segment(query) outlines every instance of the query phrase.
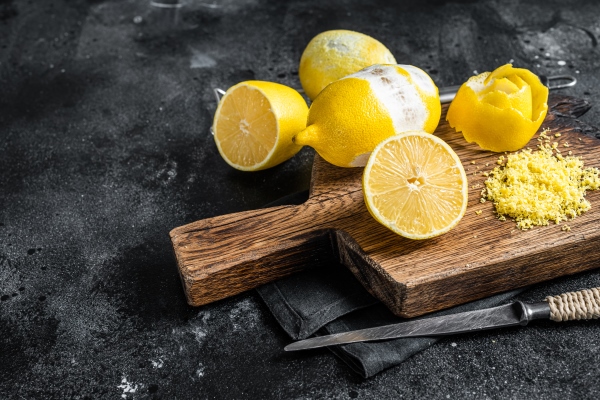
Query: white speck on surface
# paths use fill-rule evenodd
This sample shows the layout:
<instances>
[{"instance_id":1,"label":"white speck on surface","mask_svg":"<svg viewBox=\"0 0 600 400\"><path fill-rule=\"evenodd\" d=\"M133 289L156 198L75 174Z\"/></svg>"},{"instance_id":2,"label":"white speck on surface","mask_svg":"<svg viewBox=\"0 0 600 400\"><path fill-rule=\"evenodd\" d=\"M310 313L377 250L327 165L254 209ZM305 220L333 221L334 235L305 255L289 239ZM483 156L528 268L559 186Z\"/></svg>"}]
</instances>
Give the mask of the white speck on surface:
<instances>
[{"instance_id":1,"label":"white speck on surface","mask_svg":"<svg viewBox=\"0 0 600 400\"><path fill-rule=\"evenodd\" d=\"M208 68L216 66L217 64L216 60L211 57L205 53L198 50L191 48L192 55L190 58L190 68L194 69L197 68Z\"/></svg>"},{"instance_id":2,"label":"white speck on surface","mask_svg":"<svg viewBox=\"0 0 600 400\"><path fill-rule=\"evenodd\" d=\"M154 360L150 360L153 366L153 368L158 369L162 368L164 364L163 360L159 358L160 359Z\"/></svg>"},{"instance_id":3,"label":"white speck on surface","mask_svg":"<svg viewBox=\"0 0 600 400\"><path fill-rule=\"evenodd\" d=\"M578 70L576 70L575 73L578 74L581 72Z\"/></svg>"},{"instance_id":4,"label":"white speck on surface","mask_svg":"<svg viewBox=\"0 0 600 400\"><path fill-rule=\"evenodd\" d=\"M133 22L136 24L140 24L143 20L144 19L140 16L136 16L133 18Z\"/></svg>"},{"instance_id":5,"label":"white speck on surface","mask_svg":"<svg viewBox=\"0 0 600 400\"><path fill-rule=\"evenodd\" d=\"M550 57L550 53L547 52L543 55L545 55L545 57Z\"/></svg>"},{"instance_id":6,"label":"white speck on surface","mask_svg":"<svg viewBox=\"0 0 600 400\"><path fill-rule=\"evenodd\" d=\"M248 298L236 304L234 308L232 308L229 314L229 317L235 331L240 330L242 327L247 328L255 327L257 323L257 311L255 306Z\"/></svg>"},{"instance_id":7,"label":"white speck on surface","mask_svg":"<svg viewBox=\"0 0 600 400\"><path fill-rule=\"evenodd\" d=\"M137 384L132 384L134 383L129 382L125 376L123 376L123 377L120 385L116 386L124 391L121 395L122 398L126 398L129 393L134 394L132 393L136 393L138 386Z\"/></svg>"},{"instance_id":8,"label":"white speck on surface","mask_svg":"<svg viewBox=\"0 0 600 400\"><path fill-rule=\"evenodd\" d=\"M452 347L457 347L457 343L453 342L451 344Z\"/></svg>"},{"instance_id":9,"label":"white speck on surface","mask_svg":"<svg viewBox=\"0 0 600 400\"><path fill-rule=\"evenodd\" d=\"M196 375L200 378L204 376L205 370L205 369L204 365L201 363L200 362L196 371Z\"/></svg>"},{"instance_id":10,"label":"white speck on surface","mask_svg":"<svg viewBox=\"0 0 600 400\"><path fill-rule=\"evenodd\" d=\"M205 337L208 335L205 329L207 326L208 319L210 318L210 312L199 312L197 316L190 322L191 326L189 326L189 332L191 332L196 340L200 345L204 344Z\"/></svg>"},{"instance_id":11,"label":"white speck on surface","mask_svg":"<svg viewBox=\"0 0 600 400\"><path fill-rule=\"evenodd\" d=\"M514 63L514 59L511 58L508 63L510 64Z\"/></svg>"},{"instance_id":12,"label":"white speck on surface","mask_svg":"<svg viewBox=\"0 0 600 400\"><path fill-rule=\"evenodd\" d=\"M539 59L539 57L540 56L536 55L535 54L534 59Z\"/></svg>"},{"instance_id":13,"label":"white speck on surface","mask_svg":"<svg viewBox=\"0 0 600 400\"><path fill-rule=\"evenodd\" d=\"M194 336L196 340L199 344L203 344L204 343L204 339L206 336L206 332L201 328L197 326L191 328L191 331Z\"/></svg>"},{"instance_id":14,"label":"white speck on surface","mask_svg":"<svg viewBox=\"0 0 600 400\"><path fill-rule=\"evenodd\" d=\"M556 63L560 66L565 66L566 64L566 62L562 60L560 60Z\"/></svg>"}]
</instances>

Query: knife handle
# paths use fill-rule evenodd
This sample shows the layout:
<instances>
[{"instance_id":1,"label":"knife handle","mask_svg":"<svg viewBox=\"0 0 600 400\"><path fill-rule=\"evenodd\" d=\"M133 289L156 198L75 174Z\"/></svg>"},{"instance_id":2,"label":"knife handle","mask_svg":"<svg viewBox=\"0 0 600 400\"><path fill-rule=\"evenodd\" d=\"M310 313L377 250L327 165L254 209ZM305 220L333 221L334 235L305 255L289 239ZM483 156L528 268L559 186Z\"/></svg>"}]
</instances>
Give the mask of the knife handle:
<instances>
[{"instance_id":1,"label":"knife handle","mask_svg":"<svg viewBox=\"0 0 600 400\"><path fill-rule=\"evenodd\" d=\"M550 319L558 322L562 321L588 319L598 319L600 316L600 288L592 288L574 292L569 292L555 296L548 296L545 300L550 305Z\"/></svg>"}]
</instances>

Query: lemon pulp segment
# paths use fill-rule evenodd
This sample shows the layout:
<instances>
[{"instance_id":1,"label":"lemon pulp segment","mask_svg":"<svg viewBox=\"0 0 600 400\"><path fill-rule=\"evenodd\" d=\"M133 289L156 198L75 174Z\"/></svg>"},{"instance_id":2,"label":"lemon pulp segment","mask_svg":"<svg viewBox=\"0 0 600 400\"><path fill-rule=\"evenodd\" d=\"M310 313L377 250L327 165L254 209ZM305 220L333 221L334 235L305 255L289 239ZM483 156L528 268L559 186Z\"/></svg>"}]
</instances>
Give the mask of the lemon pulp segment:
<instances>
[{"instance_id":1,"label":"lemon pulp segment","mask_svg":"<svg viewBox=\"0 0 600 400\"><path fill-rule=\"evenodd\" d=\"M223 97L220 113L222 117L218 119L215 129L215 139L228 160L237 165L249 167L265 159L268 154L273 148L276 140L277 122L271 110L267 100L257 89L241 86L234 95Z\"/></svg>"},{"instance_id":2,"label":"lemon pulp segment","mask_svg":"<svg viewBox=\"0 0 600 400\"><path fill-rule=\"evenodd\" d=\"M363 177L363 185L366 205L375 219L396 233L412 239L423 239L433 237L446 232L456 225L465 213L468 198L467 193L467 178L461 163L454 151L443 140L424 132L408 132L390 138L378 145L369 159Z\"/></svg>"}]
</instances>

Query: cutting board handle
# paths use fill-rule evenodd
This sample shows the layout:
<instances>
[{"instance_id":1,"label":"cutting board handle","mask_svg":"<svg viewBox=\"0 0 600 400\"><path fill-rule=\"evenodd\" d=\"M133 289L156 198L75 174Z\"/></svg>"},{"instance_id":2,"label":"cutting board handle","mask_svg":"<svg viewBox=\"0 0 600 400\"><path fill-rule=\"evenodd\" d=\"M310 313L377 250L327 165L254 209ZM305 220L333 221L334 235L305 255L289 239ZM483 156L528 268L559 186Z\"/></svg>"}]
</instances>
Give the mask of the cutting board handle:
<instances>
[{"instance_id":1,"label":"cutting board handle","mask_svg":"<svg viewBox=\"0 0 600 400\"><path fill-rule=\"evenodd\" d=\"M324 222L321 218L318 225L313 213L314 206L306 203L298 206L281 206L242 212L206 219L173 229L170 234L186 295L189 305L197 306L205 304L248 290L303 269L327 253L327 247L331 247L328 229L318 227Z\"/></svg>"}]
</instances>

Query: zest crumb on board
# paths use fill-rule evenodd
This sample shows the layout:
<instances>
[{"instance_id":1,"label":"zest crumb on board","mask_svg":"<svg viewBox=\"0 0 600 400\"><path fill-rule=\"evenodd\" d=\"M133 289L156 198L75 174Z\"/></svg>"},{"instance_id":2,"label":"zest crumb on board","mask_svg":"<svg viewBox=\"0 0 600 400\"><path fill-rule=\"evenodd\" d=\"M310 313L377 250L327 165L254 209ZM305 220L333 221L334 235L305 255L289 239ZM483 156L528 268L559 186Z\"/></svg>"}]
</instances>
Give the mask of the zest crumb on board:
<instances>
[{"instance_id":1,"label":"zest crumb on board","mask_svg":"<svg viewBox=\"0 0 600 400\"><path fill-rule=\"evenodd\" d=\"M552 221L558 224L562 221L572 219L590 209L591 205L585 198L586 191L600 189L599 169L595 168L584 168L583 158L570 155L563 157L558 149L558 142L550 143L550 139L547 135L548 130L544 130L538 137L538 150L524 149L505 157L501 155L497 161L499 165L490 172L485 182L486 188L482 190L480 202L483 203L487 200L493 201L499 220L505 221L507 216L514 219L519 229L525 230L537 225L548 225ZM570 227L564 225L562 229L569 232ZM568 142L563 145L568 148Z\"/></svg>"}]
</instances>

